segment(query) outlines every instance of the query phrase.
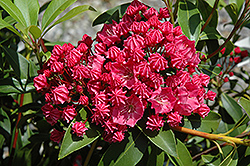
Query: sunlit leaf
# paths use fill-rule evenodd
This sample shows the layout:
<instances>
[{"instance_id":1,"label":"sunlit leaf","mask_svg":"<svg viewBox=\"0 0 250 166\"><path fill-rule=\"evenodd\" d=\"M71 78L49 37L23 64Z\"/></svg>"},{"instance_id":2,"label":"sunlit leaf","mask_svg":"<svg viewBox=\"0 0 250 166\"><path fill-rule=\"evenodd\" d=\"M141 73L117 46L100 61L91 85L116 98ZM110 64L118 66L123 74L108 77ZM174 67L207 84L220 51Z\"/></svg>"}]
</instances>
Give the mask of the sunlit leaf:
<instances>
[{"instance_id":1,"label":"sunlit leaf","mask_svg":"<svg viewBox=\"0 0 250 166\"><path fill-rule=\"evenodd\" d=\"M178 22L184 34L191 40L193 40L197 42L200 34L201 28L201 24L200 13L196 6L192 3L188 1L181 0L179 3L178 18Z\"/></svg>"},{"instance_id":2,"label":"sunlit leaf","mask_svg":"<svg viewBox=\"0 0 250 166\"><path fill-rule=\"evenodd\" d=\"M117 166L132 165L130 166L135 165L139 162L143 155L147 147L148 146L146 137L143 134L143 133L136 128L135 128L130 132L126 132L127 137L123 140L120 142L114 143L110 145L110 146L103 156L98 165L99 166Z\"/></svg>"}]
</instances>

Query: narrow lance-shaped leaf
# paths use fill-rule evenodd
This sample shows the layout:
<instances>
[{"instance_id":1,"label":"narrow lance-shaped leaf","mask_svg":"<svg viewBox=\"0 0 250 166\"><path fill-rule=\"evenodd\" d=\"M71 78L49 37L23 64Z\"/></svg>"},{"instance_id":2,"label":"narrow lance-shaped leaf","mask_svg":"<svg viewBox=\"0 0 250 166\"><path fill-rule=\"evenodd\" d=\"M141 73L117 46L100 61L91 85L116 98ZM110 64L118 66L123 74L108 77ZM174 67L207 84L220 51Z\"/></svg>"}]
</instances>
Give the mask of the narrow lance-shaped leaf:
<instances>
[{"instance_id":1,"label":"narrow lance-shaped leaf","mask_svg":"<svg viewBox=\"0 0 250 166\"><path fill-rule=\"evenodd\" d=\"M26 22L21 12L18 7L11 2L11 0L1 0L0 2L0 6L6 11L7 11L10 16L14 18L17 22L21 23L23 26L27 26Z\"/></svg>"},{"instance_id":2,"label":"narrow lance-shaped leaf","mask_svg":"<svg viewBox=\"0 0 250 166\"><path fill-rule=\"evenodd\" d=\"M64 10L75 2L77 0L52 0L48 7L47 8L43 16L42 21L42 31Z\"/></svg>"},{"instance_id":3,"label":"narrow lance-shaped leaf","mask_svg":"<svg viewBox=\"0 0 250 166\"><path fill-rule=\"evenodd\" d=\"M131 3L126 3L121 5L120 5L108 10L96 17L92 24L92 26L94 26L105 23L106 21L110 20L111 16L115 13L113 12L116 12L118 9L119 17L122 17L124 15L127 8L130 4Z\"/></svg>"},{"instance_id":4,"label":"narrow lance-shaped leaf","mask_svg":"<svg viewBox=\"0 0 250 166\"><path fill-rule=\"evenodd\" d=\"M165 130L161 129L158 134L156 131L144 130L143 131L144 133L148 138L151 142L164 151L169 154L173 156L177 157L177 149L176 144L175 137L172 131L173 130Z\"/></svg>"},{"instance_id":5,"label":"narrow lance-shaped leaf","mask_svg":"<svg viewBox=\"0 0 250 166\"><path fill-rule=\"evenodd\" d=\"M69 127L67 129L63 139L62 144L60 149L58 158L59 160L74 152L75 151L80 149L88 145L98 138L100 134L99 133L98 131L92 128L91 127L88 122L86 122L86 126L88 129L83 137L79 137L71 133L72 124L74 123L76 119L74 119L71 123ZM79 113L79 115L83 121L84 120L86 119L86 111L83 109L81 109Z\"/></svg>"},{"instance_id":6,"label":"narrow lance-shaped leaf","mask_svg":"<svg viewBox=\"0 0 250 166\"><path fill-rule=\"evenodd\" d=\"M14 33L20 37L22 37L18 31L11 25L0 17L0 30L4 28L6 28L10 30Z\"/></svg>"},{"instance_id":7,"label":"narrow lance-shaped leaf","mask_svg":"<svg viewBox=\"0 0 250 166\"><path fill-rule=\"evenodd\" d=\"M15 73L18 77L18 78L23 79L27 79L28 77L28 69L29 61L24 57L20 54L13 50L13 49L5 47L4 45L3 47L2 47L5 53L7 60L10 64L12 68L13 68Z\"/></svg>"},{"instance_id":8,"label":"narrow lance-shaped leaf","mask_svg":"<svg viewBox=\"0 0 250 166\"><path fill-rule=\"evenodd\" d=\"M237 102L231 97L224 93L221 94L221 99L223 106L233 119L236 124L240 118L241 118L243 114L241 108Z\"/></svg>"},{"instance_id":9,"label":"narrow lance-shaped leaf","mask_svg":"<svg viewBox=\"0 0 250 166\"><path fill-rule=\"evenodd\" d=\"M246 112L249 117L250 117L250 101L242 97L242 99L241 97L239 102L240 104Z\"/></svg>"},{"instance_id":10,"label":"narrow lance-shaped leaf","mask_svg":"<svg viewBox=\"0 0 250 166\"><path fill-rule=\"evenodd\" d=\"M23 15L24 18L26 22L27 27L28 26L33 25L37 25L38 19L38 14L40 6L39 5L38 0L15 0L14 3L19 9Z\"/></svg>"},{"instance_id":11,"label":"narrow lance-shaped leaf","mask_svg":"<svg viewBox=\"0 0 250 166\"><path fill-rule=\"evenodd\" d=\"M92 6L86 5L81 5L83 6L78 6L74 8L68 12L62 17L59 19L48 28L45 33L53 27L58 24L65 21L70 19L83 12L88 11L86 10L96 11Z\"/></svg>"},{"instance_id":12,"label":"narrow lance-shaped leaf","mask_svg":"<svg viewBox=\"0 0 250 166\"><path fill-rule=\"evenodd\" d=\"M141 159L147 147L148 146L146 137L143 134L143 133L136 128L133 128L131 132L128 132L124 135L126 135L125 139L120 142L114 143L110 145L110 146L103 156L98 165L99 166L119 166L130 165L128 166L136 165Z\"/></svg>"},{"instance_id":13,"label":"narrow lance-shaped leaf","mask_svg":"<svg viewBox=\"0 0 250 166\"><path fill-rule=\"evenodd\" d=\"M197 42L200 34L201 28L201 22L200 15L199 11L196 6L192 3L191 2L182 0L179 4L178 17L178 22L184 34L191 40L193 40Z\"/></svg>"},{"instance_id":14,"label":"narrow lance-shaped leaf","mask_svg":"<svg viewBox=\"0 0 250 166\"><path fill-rule=\"evenodd\" d=\"M168 155L170 159L174 165L185 166L190 166L194 165L192 163L192 159L190 154L188 150L184 144L178 139L177 138L177 143L178 157L173 157L169 155Z\"/></svg>"}]
</instances>

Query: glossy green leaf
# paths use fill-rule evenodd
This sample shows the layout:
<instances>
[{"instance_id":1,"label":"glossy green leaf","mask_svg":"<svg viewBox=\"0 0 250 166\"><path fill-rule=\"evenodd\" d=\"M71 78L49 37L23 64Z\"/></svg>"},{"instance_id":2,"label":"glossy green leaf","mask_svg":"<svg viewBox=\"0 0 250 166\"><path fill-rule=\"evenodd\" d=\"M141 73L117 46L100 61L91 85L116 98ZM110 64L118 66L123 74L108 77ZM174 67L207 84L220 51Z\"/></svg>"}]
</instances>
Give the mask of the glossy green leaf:
<instances>
[{"instance_id":1,"label":"glossy green leaf","mask_svg":"<svg viewBox=\"0 0 250 166\"><path fill-rule=\"evenodd\" d=\"M217 129L215 133L225 133L232 129L234 126L235 128L235 124L230 124L223 122L225 121L220 121L219 127ZM245 131L246 127L246 125L243 125L235 129L230 133L227 135L230 136L234 137L240 134L244 131Z\"/></svg>"},{"instance_id":2,"label":"glossy green leaf","mask_svg":"<svg viewBox=\"0 0 250 166\"><path fill-rule=\"evenodd\" d=\"M220 157L219 159L219 155L215 156L209 155L202 155L201 158L202 156L202 161L208 166L218 166L221 162Z\"/></svg>"},{"instance_id":3,"label":"glossy green leaf","mask_svg":"<svg viewBox=\"0 0 250 166\"><path fill-rule=\"evenodd\" d=\"M221 36L218 31L214 28L209 26L207 26L202 32L199 37L199 40L203 40L216 39L220 39L221 37Z\"/></svg>"},{"instance_id":4,"label":"glossy green leaf","mask_svg":"<svg viewBox=\"0 0 250 166\"><path fill-rule=\"evenodd\" d=\"M6 11L7 11L10 16L14 18L17 22L21 23L23 26L27 26L25 19L22 14L18 7L17 6L13 4L11 0L1 0L0 2L0 6Z\"/></svg>"},{"instance_id":5,"label":"glossy green leaf","mask_svg":"<svg viewBox=\"0 0 250 166\"><path fill-rule=\"evenodd\" d=\"M178 157L173 157L168 155L171 161L174 165L183 166L191 166L193 165L191 156L188 150L184 144L178 139L177 138L177 143Z\"/></svg>"},{"instance_id":6,"label":"glossy green leaf","mask_svg":"<svg viewBox=\"0 0 250 166\"><path fill-rule=\"evenodd\" d=\"M143 131L146 136L148 137L151 142L164 151L169 154L173 156L177 157L177 149L176 144L175 137L172 131L173 130L165 130L161 129L158 134L156 131L145 130Z\"/></svg>"},{"instance_id":7,"label":"glossy green leaf","mask_svg":"<svg viewBox=\"0 0 250 166\"><path fill-rule=\"evenodd\" d=\"M231 97L224 93L221 94L221 99L223 107L225 108L229 115L233 118L234 122L238 122L240 118L241 118L243 114L241 108L237 102Z\"/></svg>"},{"instance_id":8,"label":"glossy green leaf","mask_svg":"<svg viewBox=\"0 0 250 166\"><path fill-rule=\"evenodd\" d=\"M0 109L0 127L4 130L9 134L11 134L11 123L9 118L6 112L1 108Z\"/></svg>"},{"instance_id":9,"label":"glossy green leaf","mask_svg":"<svg viewBox=\"0 0 250 166\"><path fill-rule=\"evenodd\" d=\"M245 152L245 157L250 155L250 147L247 147L246 151Z\"/></svg>"},{"instance_id":10,"label":"glossy green leaf","mask_svg":"<svg viewBox=\"0 0 250 166\"><path fill-rule=\"evenodd\" d=\"M40 6L39 5L38 0L14 0L14 4L18 7L22 14L26 22L27 27L28 26L33 25L37 25L38 19L38 14Z\"/></svg>"},{"instance_id":11,"label":"glossy green leaf","mask_svg":"<svg viewBox=\"0 0 250 166\"><path fill-rule=\"evenodd\" d=\"M42 33L40 29L36 26L34 25L30 25L32 26L29 26L28 30L32 35L34 38L34 39L38 39L41 35Z\"/></svg>"},{"instance_id":12,"label":"glossy green leaf","mask_svg":"<svg viewBox=\"0 0 250 166\"><path fill-rule=\"evenodd\" d=\"M5 141L5 137L1 134L0 135L0 149L3 149L3 146Z\"/></svg>"},{"instance_id":13,"label":"glossy green leaf","mask_svg":"<svg viewBox=\"0 0 250 166\"><path fill-rule=\"evenodd\" d=\"M22 93L22 87L19 82L20 81L18 81L14 78L12 78L8 77L8 78L1 80L0 81L0 95L3 94L3 95L15 93Z\"/></svg>"},{"instance_id":14,"label":"glossy green leaf","mask_svg":"<svg viewBox=\"0 0 250 166\"><path fill-rule=\"evenodd\" d=\"M165 151L163 151L153 144L150 145L152 146L147 147L150 149L149 154L147 165L148 166L163 166L164 164L165 157L164 152Z\"/></svg>"},{"instance_id":15,"label":"glossy green leaf","mask_svg":"<svg viewBox=\"0 0 250 166\"><path fill-rule=\"evenodd\" d=\"M229 0L229 4L233 4L232 3L236 4L238 11L239 12L241 8L245 1L246 0Z\"/></svg>"},{"instance_id":16,"label":"glossy green leaf","mask_svg":"<svg viewBox=\"0 0 250 166\"><path fill-rule=\"evenodd\" d=\"M41 27L42 31L55 19L55 18L67 8L75 2L77 0L52 0L50 4L48 6L45 12L44 13L42 20L42 29Z\"/></svg>"},{"instance_id":17,"label":"glossy green leaf","mask_svg":"<svg viewBox=\"0 0 250 166\"><path fill-rule=\"evenodd\" d=\"M126 3L115 7L108 10L96 17L92 24L92 26L94 26L105 23L109 20L112 20L112 16L118 9L119 13L119 17L121 18L125 13L127 8L130 4L131 3Z\"/></svg>"},{"instance_id":18,"label":"glossy green leaf","mask_svg":"<svg viewBox=\"0 0 250 166\"><path fill-rule=\"evenodd\" d=\"M89 10L92 11L96 11L92 6L86 5L81 5L83 6L78 6L74 8L68 12L54 23L46 30L46 32L56 25L60 23L70 19L74 17L79 14Z\"/></svg>"},{"instance_id":19,"label":"glossy green leaf","mask_svg":"<svg viewBox=\"0 0 250 166\"><path fill-rule=\"evenodd\" d=\"M38 68L33 61L30 60L29 63L29 77L33 78L34 77L38 75L37 70L38 72Z\"/></svg>"},{"instance_id":20,"label":"glossy green leaf","mask_svg":"<svg viewBox=\"0 0 250 166\"><path fill-rule=\"evenodd\" d=\"M199 11L195 5L188 1L181 0L179 4L178 15L178 22L184 34L191 40L193 40L197 42L200 35L201 27L201 22L200 15Z\"/></svg>"},{"instance_id":21,"label":"glossy green leaf","mask_svg":"<svg viewBox=\"0 0 250 166\"><path fill-rule=\"evenodd\" d=\"M10 30L17 35L21 37L20 33L11 25L0 17L0 30L4 28L6 28Z\"/></svg>"},{"instance_id":22,"label":"glossy green leaf","mask_svg":"<svg viewBox=\"0 0 250 166\"><path fill-rule=\"evenodd\" d=\"M206 22L206 21L210 15L212 11L212 8L214 7L210 6L210 4L205 0L198 0L197 2L198 8L202 16L204 22ZM213 27L217 27L218 21L218 12L219 11L215 10L211 19L208 25L208 26Z\"/></svg>"},{"instance_id":23,"label":"glossy green leaf","mask_svg":"<svg viewBox=\"0 0 250 166\"><path fill-rule=\"evenodd\" d=\"M246 99L243 97L241 97L239 101L240 106L241 105L248 115L250 118L250 101Z\"/></svg>"},{"instance_id":24,"label":"glossy green leaf","mask_svg":"<svg viewBox=\"0 0 250 166\"><path fill-rule=\"evenodd\" d=\"M212 111L210 111L210 113L203 119L199 117L201 116L189 116L189 117L184 119L184 127L188 128L193 129L204 132L209 132L209 133L216 130L219 126L219 124L221 120L221 116L218 114Z\"/></svg>"},{"instance_id":25,"label":"glossy green leaf","mask_svg":"<svg viewBox=\"0 0 250 166\"><path fill-rule=\"evenodd\" d=\"M227 56L228 55L232 52L234 48L234 44L230 41L228 41L225 46L226 49L224 54L223 55L223 56Z\"/></svg>"},{"instance_id":26,"label":"glossy green leaf","mask_svg":"<svg viewBox=\"0 0 250 166\"><path fill-rule=\"evenodd\" d=\"M235 24L237 20L238 16L238 12L237 5L234 3L230 3L232 4L228 4L225 8L227 12L232 20L233 23Z\"/></svg>"},{"instance_id":27,"label":"glossy green leaf","mask_svg":"<svg viewBox=\"0 0 250 166\"><path fill-rule=\"evenodd\" d=\"M210 40L206 40L206 44L208 51L207 53L210 54L217 50L219 47L219 43L217 39L208 39ZM211 58L210 59L212 63L212 65L218 64L217 63L217 62L219 58L219 53L216 54L216 55Z\"/></svg>"},{"instance_id":28,"label":"glossy green leaf","mask_svg":"<svg viewBox=\"0 0 250 166\"><path fill-rule=\"evenodd\" d=\"M238 156L237 149L233 149L226 157L220 164L219 166L227 166L232 165L233 166L237 165L238 160Z\"/></svg>"},{"instance_id":29,"label":"glossy green leaf","mask_svg":"<svg viewBox=\"0 0 250 166\"><path fill-rule=\"evenodd\" d=\"M87 121L86 123L86 126L88 129L83 137L79 137L74 134L73 135L71 131L72 125L75 122L76 118L80 118L78 117L76 117L71 123L69 127L67 129L63 139L62 144L60 149L58 158L59 160L65 157L73 152L82 148L88 145L97 139L100 135L100 133L91 126L90 125ZM81 109L79 113L79 116L80 114L82 120L86 120L86 111L83 109Z\"/></svg>"},{"instance_id":30,"label":"glossy green leaf","mask_svg":"<svg viewBox=\"0 0 250 166\"><path fill-rule=\"evenodd\" d=\"M146 137L143 134L143 133L136 128L133 128L131 132L128 132L124 135L126 135L125 139L120 142L115 143L111 144L101 159L98 165L99 166L122 166L127 165L132 166L137 164L141 159L147 147L148 146Z\"/></svg>"},{"instance_id":31,"label":"glossy green leaf","mask_svg":"<svg viewBox=\"0 0 250 166\"><path fill-rule=\"evenodd\" d=\"M205 74L209 75L211 79L212 78L216 76L219 75L220 71L221 73L221 68L217 66L206 65L204 64L200 64L199 66Z\"/></svg>"},{"instance_id":32,"label":"glossy green leaf","mask_svg":"<svg viewBox=\"0 0 250 166\"><path fill-rule=\"evenodd\" d=\"M8 63L9 62L15 73L18 77L18 78L23 79L27 79L28 77L28 71L29 61L23 56L12 49L10 48L8 48L4 46L2 47L5 53L5 55L7 59Z\"/></svg>"}]
</instances>

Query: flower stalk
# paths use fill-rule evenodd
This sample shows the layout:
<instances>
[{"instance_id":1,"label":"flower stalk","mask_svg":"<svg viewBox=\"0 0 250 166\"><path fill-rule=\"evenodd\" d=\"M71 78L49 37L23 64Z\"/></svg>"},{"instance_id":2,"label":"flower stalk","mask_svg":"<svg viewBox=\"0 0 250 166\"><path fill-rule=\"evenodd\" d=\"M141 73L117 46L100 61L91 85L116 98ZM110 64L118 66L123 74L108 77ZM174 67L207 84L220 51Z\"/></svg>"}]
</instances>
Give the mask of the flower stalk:
<instances>
[{"instance_id":1,"label":"flower stalk","mask_svg":"<svg viewBox=\"0 0 250 166\"><path fill-rule=\"evenodd\" d=\"M173 130L189 134L196 136L197 136L212 140L217 140L226 142L232 144L239 144L247 146L250 146L250 139L237 138L233 137L226 136L218 134L211 134L203 132L190 129L184 127L176 126L174 127L169 127Z\"/></svg>"}]
</instances>

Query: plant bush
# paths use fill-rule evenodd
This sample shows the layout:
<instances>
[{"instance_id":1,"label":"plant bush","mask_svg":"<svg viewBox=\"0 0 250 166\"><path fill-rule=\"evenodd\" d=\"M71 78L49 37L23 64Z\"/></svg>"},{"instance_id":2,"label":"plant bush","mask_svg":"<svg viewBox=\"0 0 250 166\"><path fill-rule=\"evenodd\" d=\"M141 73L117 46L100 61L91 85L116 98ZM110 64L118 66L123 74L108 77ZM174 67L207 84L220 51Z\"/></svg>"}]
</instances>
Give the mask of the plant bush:
<instances>
[{"instance_id":1,"label":"plant bush","mask_svg":"<svg viewBox=\"0 0 250 166\"><path fill-rule=\"evenodd\" d=\"M58 15L77 0L52 0L40 8L38 1L28 0L19 0L13 1L7 0L0 3L3 10L0 21L1 37L0 50L2 55L0 60L1 72L0 84L1 106L0 133L1 165L54 165L176 165L249 165L249 117L250 113L249 80L249 74L242 67L238 73L234 69L243 61L247 61L249 54L247 48L234 45L240 38L240 32L244 27L249 28L250 21L249 14L249 1L231 1L227 4L223 1L187 0L163 1L166 5L158 10L137 0L113 8L99 15L93 22L93 26L103 23L103 28L97 33L94 39L85 33L76 46L69 43L51 43L43 39L44 35L54 26L75 16L87 10L96 11L93 7L86 5L76 7L57 20ZM229 24L234 27L227 37L222 36L217 30L219 13L220 9L225 9L232 20ZM19 52L18 45L21 41L25 44L25 48ZM38 14L45 11L39 23ZM244 82L245 87L239 82ZM231 79L237 76L237 80Z\"/></svg>"}]
</instances>

